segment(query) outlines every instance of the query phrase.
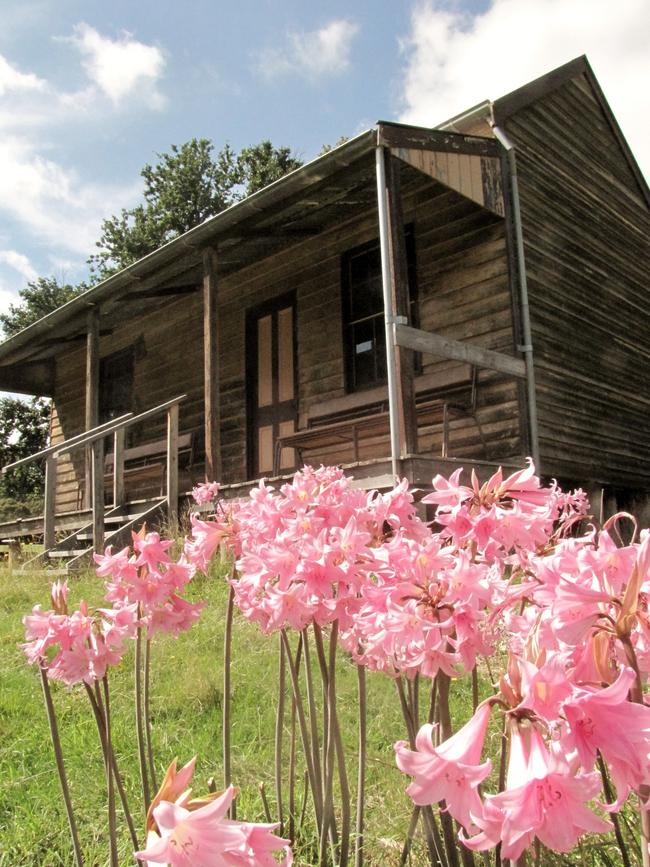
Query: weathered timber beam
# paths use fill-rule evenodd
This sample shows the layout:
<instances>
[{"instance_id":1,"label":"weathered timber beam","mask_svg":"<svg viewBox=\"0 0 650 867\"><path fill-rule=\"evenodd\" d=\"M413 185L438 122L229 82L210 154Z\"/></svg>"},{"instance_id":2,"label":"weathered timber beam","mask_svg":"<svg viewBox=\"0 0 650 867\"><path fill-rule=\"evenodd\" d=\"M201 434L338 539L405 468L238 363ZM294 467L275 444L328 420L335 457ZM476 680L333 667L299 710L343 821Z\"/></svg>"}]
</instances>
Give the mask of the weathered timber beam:
<instances>
[{"instance_id":1,"label":"weathered timber beam","mask_svg":"<svg viewBox=\"0 0 650 867\"><path fill-rule=\"evenodd\" d=\"M26 394L50 397L54 397L55 375L55 368L53 362L42 361L40 362L30 362L14 366L0 366L0 390Z\"/></svg>"},{"instance_id":2,"label":"weathered timber beam","mask_svg":"<svg viewBox=\"0 0 650 867\"><path fill-rule=\"evenodd\" d=\"M218 292L217 279L217 255L213 249L204 249L203 254L203 290L204 312L204 401L205 423L205 462L206 476L208 480L220 480L221 476L220 409L219 404L219 366L218 362L217 313Z\"/></svg>"},{"instance_id":3,"label":"weathered timber beam","mask_svg":"<svg viewBox=\"0 0 650 867\"><path fill-rule=\"evenodd\" d=\"M99 413L99 307L92 307L87 315L86 359L85 394L85 431L91 430L97 426ZM85 461L85 485L84 494L86 501L84 505L88 509L92 504L93 478L93 455L90 446L86 448Z\"/></svg>"},{"instance_id":4,"label":"weathered timber beam","mask_svg":"<svg viewBox=\"0 0 650 867\"><path fill-rule=\"evenodd\" d=\"M130 292L122 296L122 300L126 301L135 300L146 298L158 298L171 297L189 294L196 292L199 287L198 283L193 283L174 286L153 287L145 290Z\"/></svg>"},{"instance_id":5,"label":"weathered timber beam","mask_svg":"<svg viewBox=\"0 0 650 867\"><path fill-rule=\"evenodd\" d=\"M378 145L392 148L412 148L425 150L462 153L471 155L494 156L499 156L499 144L492 138L466 135L416 127L379 123L377 127L377 139Z\"/></svg>"},{"instance_id":6,"label":"weathered timber beam","mask_svg":"<svg viewBox=\"0 0 650 867\"><path fill-rule=\"evenodd\" d=\"M415 351L421 352L447 359L465 362L481 368L489 369L520 378L526 378L526 369L524 361L493 350L485 349L478 346L446 338L438 334L417 329L401 324L395 324L395 341L397 345L407 347Z\"/></svg>"},{"instance_id":7,"label":"weathered timber beam","mask_svg":"<svg viewBox=\"0 0 650 867\"><path fill-rule=\"evenodd\" d=\"M388 241L393 314L408 322L410 315L410 304L408 278L408 271L400 181L400 162L385 148L384 153L388 226ZM410 349L395 345L397 413L400 432L401 459L417 451L417 420L415 406L414 375L414 360L413 353Z\"/></svg>"}]
</instances>

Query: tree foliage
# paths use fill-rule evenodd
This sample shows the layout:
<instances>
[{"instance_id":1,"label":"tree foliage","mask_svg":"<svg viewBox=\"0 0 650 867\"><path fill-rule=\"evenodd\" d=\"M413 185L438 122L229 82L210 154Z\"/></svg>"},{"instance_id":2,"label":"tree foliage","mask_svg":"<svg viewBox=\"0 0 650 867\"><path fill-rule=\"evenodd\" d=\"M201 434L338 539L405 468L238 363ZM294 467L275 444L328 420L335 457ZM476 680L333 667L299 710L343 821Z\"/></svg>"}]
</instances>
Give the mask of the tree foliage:
<instances>
[{"instance_id":1,"label":"tree foliage","mask_svg":"<svg viewBox=\"0 0 650 867\"><path fill-rule=\"evenodd\" d=\"M26 287L20 290L18 294L21 300L18 304L11 304L6 312L0 314L0 324L6 337L9 337L51 312L71 299L89 287L85 284L74 285L60 282L54 277L40 277L28 283Z\"/></svg>"},{"instance_id":2,"label":"tree foliage","mask_svg":"<svg viewBox=\"0 0 650 867\"><path fill-rule=\"evenodd\" d=\"M94 276L102 279L126 266L299 166L301 162L285 147L275 148L269 140L243 149L237 155L228 144L216 153L210 139L194 138L180 146L172 145L169 153L159 154L156 165L145 165L140 173L144 181L143 203L104 220L100 238L96 244L98 251L88 259Z\"/></svg>"},{"instance_id":3,"label":"tree foliage","mask_svg":"<svg viewBox=\"0 0 650 867\"><path fill-rule=\"evenodd\" d=\"M26 401L14 398L0 398L0 467L33 454L46 447L49 433L50 402L39 398ZM40 464L32 462L0 476L0 519L33 513L37 510L43 489L44 477L43 468Z\"/></svg>"}]
</instances>

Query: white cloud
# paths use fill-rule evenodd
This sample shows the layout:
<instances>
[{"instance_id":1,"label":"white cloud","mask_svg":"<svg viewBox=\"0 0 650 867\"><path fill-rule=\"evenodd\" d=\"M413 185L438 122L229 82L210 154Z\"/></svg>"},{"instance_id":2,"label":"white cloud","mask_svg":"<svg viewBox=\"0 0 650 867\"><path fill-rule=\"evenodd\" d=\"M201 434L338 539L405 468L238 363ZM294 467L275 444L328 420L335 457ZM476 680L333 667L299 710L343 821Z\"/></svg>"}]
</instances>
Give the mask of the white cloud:
<instances>
[{"instance_id":1,"label":"white cloud","mask_svg":"<svg viewBox=\"0 0 650 867\"><path fill-rule=\"evenodd\" d=\"M39 151L36 144L24 138L6 136L0 140L0 212L28 228L37 243L45 247L54 246L59 253L63 251L87 258L98 235L102 218L136 199L138 185L108 185L85 181L78 174L43 156Z\"/></svg>"},{"instance_id":2,"label":"white cloud","mask_svg":"<svg viewBox=\"0 0 650 867\"><path fill-rule=\"evenodd\" d=\"M27 256L15 250L0 250L0 262L7 265L24 277L26 281L33 281L37 279L38 275Z\"/></svg>"},{"instance_id":3,"label":"white cloud","mask_svg":"<svg viewBox=\"0 0 650 867\"><path fill-rule=\"evenodd\" d=\"M471 16L432 0L425 0L417 5L412 13L410 34L401 43L406 62L402 91L403 107L400 120L408 123L434 125L486 99L496 99L578 55L586 53L621 126L646 175L650 177L650 54L650 17L647 0L627 0L622 5L606 0L494 0L483 14Z\"/></svg>"},{"instance_id":4,"label":"white cloud","mask_svg":"<svg viewBox=\"0 0 650 867\"><path fill-rule=\"evenodd\" d=\"M273 48L262 51L257 65L260 72L268 77L272 77L289 73L297 73L315 78L340 74L349 68L352 43L359 30L358 24L346 19L335 19L319 29L306 32L292 32L287 35L287 46L283 49Z\"/></svg>"},{"instance_id":5,"label":"white cloud","mask_svg":"<svg viewBox=\"0 0 650 867\"><path fill-rule=\"evenodd\" d=\"M18 70L0 54L0 96L4 96L6 93L14 91L38 91L43 90L46 86L46 82L42 79L32 73L23 73Z\"/></svg>"},{"instance_id":6,"label":"white cloud","mask_svg":"<svg viewBox=\"0 0 650 867\"><path fill-rule=\"evenodd\" d=\"M117 39L113 40L101 34L88 24L80 23L74 27L74 34L70 39L84 57L83 66L90 80L117 106L126 98L136 94L142 96L145 92L153 107L160 108L164 105L164 100L156 86L164 70L165 60L160 48L137 41L131 34L125 33Z\"/></svg>"}]
</instances>

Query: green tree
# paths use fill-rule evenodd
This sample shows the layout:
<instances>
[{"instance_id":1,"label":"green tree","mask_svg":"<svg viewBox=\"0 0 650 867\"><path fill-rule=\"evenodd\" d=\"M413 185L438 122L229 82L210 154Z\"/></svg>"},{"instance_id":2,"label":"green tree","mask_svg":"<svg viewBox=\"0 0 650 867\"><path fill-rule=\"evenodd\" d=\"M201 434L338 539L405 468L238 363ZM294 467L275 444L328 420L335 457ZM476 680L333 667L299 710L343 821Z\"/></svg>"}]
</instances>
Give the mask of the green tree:
<instances>
[{"instance_id":1,"label":"green tree","mask_svg":"<svg viewBox=\"0 0 650 867\"><path fill-rule=\"evenodd\" d=\"M83 283L76 286L66 283L61 283L54 277L39 277L34 281L30 281L25 288L20 290L18 294L21 300L19 304L11 304L7 312L0 314L0 324L5 336L9 337L51 312L81 292L89 287Z\"/></svg>"},{"instance_id":2,"label":"green tree","mask_svg":"<svg viewBox=\"0 0 650 867\"><path fill-rule=\"evenodd\" d=\"M104 220L101 235L96 245L99 250L88 259L93 275L102 279L123 268L181 234L301 165L300 161L285 147L276 148L268 140L244 149L237 155L228 144L216 153L211 140L194 138L180 146L172 145L169 153L159 154L156 165L145 165L140 173L144 181L143 203Z\"/></svg>"},{"instance_id":3,"label":"green tree","mask_svg":"<svg viewBox=\"0 0 650 867\"><path fill-rule=\"evenodd\" d=\"M37 398L27 401L14 398L0 398L0 468L37 452L46 447L49 433L50 411L50 401ZM38 512L42 496L44 480L43 465L32 462L0 476L0 520Z\"/></svg>"}]
</instances>

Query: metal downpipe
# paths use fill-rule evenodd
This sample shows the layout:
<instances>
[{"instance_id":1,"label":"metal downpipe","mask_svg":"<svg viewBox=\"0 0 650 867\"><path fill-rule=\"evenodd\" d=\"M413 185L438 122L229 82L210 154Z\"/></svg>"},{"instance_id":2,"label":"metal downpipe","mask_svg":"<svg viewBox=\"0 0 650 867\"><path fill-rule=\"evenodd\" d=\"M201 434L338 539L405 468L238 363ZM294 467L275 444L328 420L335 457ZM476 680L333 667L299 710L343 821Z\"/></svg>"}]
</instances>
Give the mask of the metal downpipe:
<instances>
[{"instance_id":1,"label":"metal downpipe","mask_svg":"<svg viewBox=\"0 0 650 867\"><path fill-rule=\"evenodd\" d=\"M538 427L532 339L523 236L515 151L514 145L502 129L492 121L491 125L495 136L505 150L508 162L511 192L512 217L514 225L522 328L523 345L518 347L524 356L526 372L526 386L531 453L538 475L541 471L538 434Z\"/></svg>"},{"instance_id":2,"label":"metal downpipe","mask_svg":"<svg viewBox=\"0 0 650 867\"><path fill-rule=\"evenodd\" d=\"M375 148L380 246L385 329L388 389L391 456L391 470L396 479L399 475L399 461L401 453L397 399L397 375L395 359L394 332L395 314L393 303L389 247L389 228L386 195L386 179L383 147L379 146Z\"/></svg>"}]
</instances>

